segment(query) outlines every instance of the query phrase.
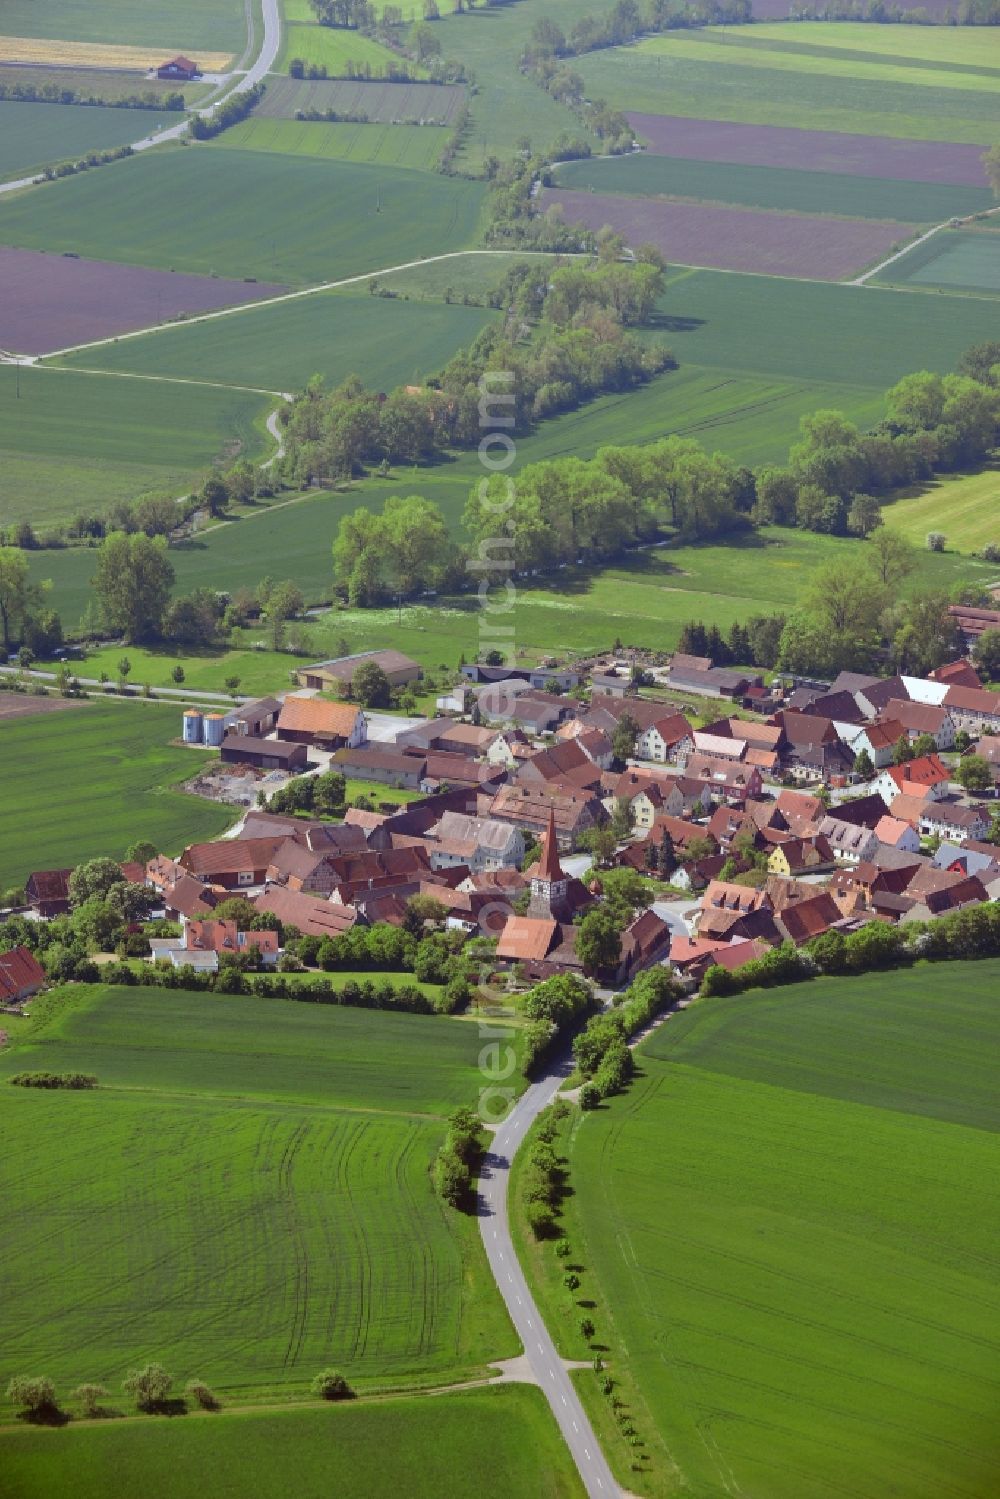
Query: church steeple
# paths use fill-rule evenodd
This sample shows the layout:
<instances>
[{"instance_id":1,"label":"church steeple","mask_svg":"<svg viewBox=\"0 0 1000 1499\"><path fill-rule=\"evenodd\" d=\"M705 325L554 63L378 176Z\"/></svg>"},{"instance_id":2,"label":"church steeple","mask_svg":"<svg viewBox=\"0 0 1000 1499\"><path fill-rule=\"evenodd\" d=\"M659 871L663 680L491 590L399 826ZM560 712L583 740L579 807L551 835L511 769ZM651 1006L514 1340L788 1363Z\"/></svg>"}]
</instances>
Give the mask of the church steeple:
<instances>
[{"instance_id":1,"label":"church steeple","mask_svg":"<svg viewBox=\"0 0 1000 1499\"><path fill-rule=\"evenodd\" d=\"M539 859L531 870L531 894L528 910L529 916L545 919L564 919L567 913L567 898L569 881L560 864L554 813L554 807L550 805L548 822Z\"/></svg>"}]
</instances>

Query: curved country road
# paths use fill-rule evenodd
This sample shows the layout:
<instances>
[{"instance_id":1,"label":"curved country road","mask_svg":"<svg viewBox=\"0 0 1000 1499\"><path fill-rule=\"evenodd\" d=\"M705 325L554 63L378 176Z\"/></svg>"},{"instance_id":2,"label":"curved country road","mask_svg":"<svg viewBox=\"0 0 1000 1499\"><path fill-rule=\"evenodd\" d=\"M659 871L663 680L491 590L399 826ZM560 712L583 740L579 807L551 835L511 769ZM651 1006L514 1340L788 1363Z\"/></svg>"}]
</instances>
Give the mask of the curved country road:
<instances>
[{"instance_id":1,"label":"curved country road","mask_svg":"<svg viewBox=\"0 0 1000 1499\"><path fill-rule=\"evenodd\" d=\"M569 1062L561 1067L557 1065L542 1079L529 1087L494 1134L480 1180L480 1228L490 1267L525 1351L525 1357L554 1414L575 1461L590 1499L618 1499L620 1492L563 1362L558 1354L530 1292L515 1251L510 1233L507 1200L511 1163L531 1123L554 1098L570 1070Z\"/></svg>"},{"instance_id":2,"label":"curved country road","mask_svg":"<svg viewBox=\"0 0 1000 1499\"><path fill-rule=\"evenodd\" d=\"M278 55L281 39L279 0L262 0L263 38L260 51L247 72L236 76L233 85L209 106L192 112L206 118L210 117L221 104L252 87L269 73ZM141 152L164 142L186 137L190 120L186 114L178 123L155 132L131 144L133 152ZM7 194L32 185L38 181L38 172L28 177L0 184L0 194Z\"/></svg>"}]
</instances>

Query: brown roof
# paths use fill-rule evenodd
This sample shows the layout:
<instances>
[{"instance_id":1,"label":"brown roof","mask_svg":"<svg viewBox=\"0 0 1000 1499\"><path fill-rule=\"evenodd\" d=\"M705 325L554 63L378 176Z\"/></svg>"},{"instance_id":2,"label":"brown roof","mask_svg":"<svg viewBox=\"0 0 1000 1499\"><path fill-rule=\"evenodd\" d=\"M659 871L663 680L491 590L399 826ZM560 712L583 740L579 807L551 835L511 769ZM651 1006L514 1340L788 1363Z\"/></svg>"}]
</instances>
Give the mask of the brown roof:
<instances>
[{"instance_id":1,"label":"brown roof","mask_svg":"<svg viewBox=\"0 0 1000 1499\"><path fill-rule=\"evenodd\" d=\"M519 961L539 961L545 958L558 932L557 921L512 915L507 920L497 946L497 957Z\"/></svg>"},{"instance_id":2,"label":"brown roof","mask_svg":"<svg viewBox=\"0 0 1000 1499\"><path fill-rule=\"evenodd\" d=\"M46 980L46 972L28 948L20 946L0 953L0 1000L10 1001L23 994L26 990L39 988Z\"/></svg>"},{"instance_id":3,"label":"brown roof","mask_svg":"<svg viewBox=\"0 0 1000 1499\"><path fill-rule=\"evenodd\" d=\"M188 846L180 857L180 863L189 873L201 876L208 876L265 870L271 862L275 853L285 840L285 834L269 838L243 839L228 839Z\"/></svg>"},{"instance_id":4,"label":"brown roof","mask_svg":"<svg viewBox=\"0 0 1000 1499\"><path fill-rule=\"evenodd\" d=\"M793 942L801 943L821 934L842 919L841 912L832 896L826 890L808 899L785 908L778 919L780 925Z\"/></svg>"},{"instance_id":5,"label":"brown roof","mask_svg":"<svg viewBox=\"0 0 1000 1499\"><path fill-rule=\"evenodd\" d=\"M912 700L901 701L894 699L887 706L886 713L896 720L909 732L934 734L939 731L947 716L947 709L942 706L923 703Z\"/></svg>"},{"instance_id":6,"label":"brown roof","mask_svg":"<svg viewBox=\"0 0 1000 1499\"><path fill-rule=\"evenodd\" d=\"M928 673L930 680L951 685L962 686L970 688L981 688L982 684L978 674L970 662L962 658L945 664Z\"/></svg>"},{"instance_id":7,"label":"brown roof","mask_svg":"<svg viewBox=\"0 0 1000 1499\"><path fill-rule=\"evenodd\" d=\"M278 730L349 737L354 730L360 710L353 704L331 702L322 698L307 698L290 696L285 699L278 721Z\"/></svg>"},{"instance_id":8,"label":"brown roof","mask_svg":"<svg viewBox=\"0 0 1000 1499\"><path fill-rule=\"evenodd\" d=\"M66 901L70 898L68 884L72 869L63 869L31 872L25 885L30 899L40 902Z\"/></svg>"},{"instance_id":9,"label":"brown roof","mask_svg":"<svg viewBox=\"0 0 1000 1499\"><path fill-rule=\"evenodd\" d=\"M537 878L549 881L562 881L565 877L559 860L554 810L550 807L549 818L542 845L541 855L537 865Z\"/></svg>"},{"instance_id":10,"label":"brown roof","mask_svg":"<svg viewBox=\"0 0 1000 1499\"><path fill-rule=\"evenodd\" d=\"M974 714L993 715L1000 715L1000 693L960 686L951 686L944 697L944 705L949 708L954 707Z\"/></svg>"},{"instance_id":11,"label":"brown roof","mask_svg":"<svg viewBox=\"0 0 1000 1499\"><path fill-rule=\"evenodd\" d=\"M275 915L285 925L295 926L305 935L336 937L350 930L357 920L357 912L352 905L339 904L290 890L282 885L270 885L251 901L256 909Z\"/></svg>"}]
</instances>

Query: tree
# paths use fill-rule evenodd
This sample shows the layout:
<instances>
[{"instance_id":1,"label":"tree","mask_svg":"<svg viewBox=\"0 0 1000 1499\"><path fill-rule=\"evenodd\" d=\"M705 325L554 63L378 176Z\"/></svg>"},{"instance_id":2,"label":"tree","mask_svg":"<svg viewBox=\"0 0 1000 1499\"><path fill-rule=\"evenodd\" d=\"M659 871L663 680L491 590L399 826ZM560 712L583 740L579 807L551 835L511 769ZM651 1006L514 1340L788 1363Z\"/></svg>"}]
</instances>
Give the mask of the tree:
<instances>
[{"instance_id":1,"label":"tree","mask_svg":"<svg viewBox=\"0 0 1000 1499\"><path fill-rule=\"evenodd\" d=\"M109 1397L109 1392L103 1385L91 1383L84 1383L77 1387L71 1394L79 1404L84 1417L90 1419L98 1417L102 1412L102 1402Z\"/></svg>"},{"instance_id":2,"label":"tree","mask_svg":"<svg viewBox=\"0 0 1000 1499\"><path fill-rule=\"evenodd\" d=\"M594 1322L588 1317L583 1317L580 1322L580 1332L582 1337L589 1343L593 1338L596 1330Z\"/></svg>"},{"instance_id":3,"label":"tree","mask_svg":"<svg viewBox=\"0 0 1000 1499\"><path fill-rule=\"evenodd\" d=\"M881 584L888 589L896 589L913 570L916 564L913 547L905 537L896 531L880 526L871 537L868 558L869 564Z\"/></svg>"},{"instance_id":4,"label":"tree","mask_svg":"<svg viewBox=\"0 0 1000 1499\"><path fill-rule=\"evenodd\" d=\"M639 732L639 727L632 715L625 711L619 719L612 736L612 748L615 758L624 763L634 755Z\"/></svg>"},{"instance_id":5,"label":"tree","mask_svg":"<svg viewBox=\"0 0 1000 1499\"><path fill-rule=\"evenodd\" d=\"M865 780L871 779L875 773L874 764L867 749L861 748L855 757L853 768L854 774Z\"/></svg>"},{"instance_id":6,"label":"tree","mask_svg":"<svg viewBox=\"0 0 1000 1499\"><path fill-rule=\"evenodd\" d=\"M178 664L173 667L171 671L171 677L174 683L178 685L182 684L185 679L185 672L184 667Z\"/></svg>"},{"instance_id":7,"label":"tree","mask_svg":"<svg viewBox=\"0 0 1000 1499\"><path fill-rule=\"evenodd\" d=\"M587 972L595 973L615 968L621 959L621 929L613 915L603 907L599 906L589 911L583 918L578 929L576 951Z\"/></svg>"},{"instance_id":8,"label":"tree","mask_svg":"<svg viewBox=\"0 0 1000 1499\"><path fill-rule=\"evenodd\" d=\"M866 537L882 525L883 521L881 505L877 498L859 491L854 496L848 511L846 523L849 531L861 537Z\"/></svg>"},{"instance_id":9,"label":"tree","mask_svg":"<svg viewBox=\"0 0 1000 1499\"><path fill-rule=\"evenodd\" d=\"M13 547L0 547L0 635L4 652L9 653L14 634L20 629L27 614L40 600L40 589L30 581L28 560L23 551Z\"/></svg>"},{"instance_id":10,"label":"tree","mask_svg":"<svg viewBox=\"0 0 1000 1499\"><path fill-rule=\"evenodd\" d=\"M992 787L992 775L990 765L984 757L976 754L970 754L962 757L955 772L955 779L967 791L985 792Z\"/></svg>"},{"instance_id":11,"label":"tree","mask_svg":"<svg viewBox=\"0 0 1000 1499\"><path fill-rule=\"evenodd\" d=\"M154 1411L166 1401L173 1383L173 1378L159 1363L151 1363L141 1369L130 1370L123 1381L122 1389L125 1394L132 1398L139 1409L149 1412Z\"/></svg>"},{"instance_id":12,"label":"tree","mask_svg":"<svg viewBox=\"0 0 1000 1499\"><path fill-rule=\"evenodd\" d=\"M125 862L139 864L144 866L158 855L158 850L155 844L148 840L139 839L132 843L126 851Z\"/></svg>"},{"instance_id":13,"label":"tree","mask_svg":"<svg viewBox=\"0 0 1000 1499\"><path fill-rule=\"evenodd\" d=\"M70 904L75 908L92 899L104 900L114 886L125 883L125 877L120 865L115 861L105 857L99 857L76 866L70 876L69 883Z\"/></svg>"},{"instance_id":14,"label":"tree","mask_svg":"<svg viewBox=\"0 0 1000 1499\"><path fill-rule=\"evenodd\" d=\"M980 344L972 346L964 352L957 366L958 373L971 378L984 385L996 386L1000 384L1000 341L988 341ZM1000 150L998 150L998 163L1000 163Z\"/></svg>"},{"instance_id":15,"label":"tree","mask_svg":"<svg viewBox=\"0 0 1000 1499\"><path fill-rule=\"evenodd\" d=\"M948 596L940 591L919 594L897 606L893 613L897 623L893 636L893 649L898 669L916 675L924 676L957 654L961 646L956 622L949 612Z\"/></svg>"},{"instance_id":16,"label":"tree","mask_svg":"<svg viewBox=\"0 0 1000 1499\"><path fill-rule=\"evenodd\" d=\"M98 551L97 565L92 583L96 591L103 622L106 628L122 635L127 643L132 644L156 637L160 633L175 575L168 556L166 542L161 538L150 538L141 533L130 535L114 531L104 541Z\"/></svg>"},{"instance_id":17,"label":"tree","mask_svg":"<svg viewBox=\"0 0 1000 1499\"><path fill-rule=\"evenodd\" d=\"M928 733L922 733L917 736L913 743L914 758L920 759L937 752L937 744L934 736Z\"/></svg>"},{"instance_id":18,"label":"tree","mask_svg":"<svg viewBox=\"0 0 1000 1499\"><path fill-rule=\"evenodd\" d=\"M976 643L972 654L975 665L982 675L992 681L1000 679L1000 629L991 629L983 632Z\"/></svg>"},{"instance_id":19,"label":"tree","mask_svg":"<svg viewBox=\"0 0 1000 1499\"><path fill-rule=\"evenodd\" d=\"M390 706L392 700L391 685L382 667L375 661L364 661L355 669L352 679L352 693L363 708L385 708Z\"/></svg>"},{"instance_id":20,"label":"tree","mask_svg":"<svg viewBox=\"0 0 1000 1499\"><path fill-rule=\"evenodd\" d=\"M988 148L982 157L982 161L995 195L1000 199L1000 143L996 143Z\"/></svg>"},{"instance_id":21,"label":"tree","mask_svg":"<svg viewBox=\"0 0 1000 1499\"><path fill-rule=\"evenodd\" d=\"M896 741L893 748L893 765L898 766L911 761L914 757L914 750L906 733L904 731Z\"/></svg>"},{"instance_id":22,"label":"tree","mask_svg":"<svg viewBox=\"0 0 1000 1499\"><path fill-rule=\"evenodd\" d=\"M328 1369L318 1374L312 1381L311 1388L313 1394L327 1400L339 1400L353 1398L354 1392L345 1376L339 1371Z\"/></svg>"},{"instance_id":23,"label":"tree","mask_svg":"<svg viewBox=\"0 0 1000 1499\"><path fill-rule=\"evenodd\" d=\"M938 531L927 532L926 541L926 545L929 550L935 552L943 552L945 548L946 538L945 534Z\"/></svg>"},{"instance_id":24,"label":"tree","mask_svg":"<svg viewBox=\"0 0 1000 1499\"><path fill-rule=\"evenodd\" d=\"M240 687L241 679L239 676L233 675L225 678L225 684L226 690L235 702Z\"/></svg>"},{"instance_id":25,"label":"tree","mask_svg":"<svg viewBox=\"0 0 1000 1499\"><path fill-rule=\"evenodd\" d=\"M213 1411L221 1410L221 1402L214 1392L207 1384L200 1380L195 1379L188 1382L185 1388L185 1395L202 1409Z\"/></svg>"},{"instance_id":26,"label":"tree","mask_svg":"<svg viewBox=\"0 0 1000 1499\"><path fill-rule=\"evenodd\" d=\"M55 1388L53 1381L45 1377L14 1376L10 1381L7 1388L7 1397L15 1406L19 1407L30 1417L37 1417L56 1409Z\"/></svg>"},{"instance_id":27,"label":"tree","mask_svg":"<svg viewBox=\"0 0 1000 1499\"><path fill-rule=\"evenodd\" d=\"M119 690L123 695L126 690L128 677L132 669L132 665L128 657L121 657L117 667Z\"/></svg>"}]
</instances>

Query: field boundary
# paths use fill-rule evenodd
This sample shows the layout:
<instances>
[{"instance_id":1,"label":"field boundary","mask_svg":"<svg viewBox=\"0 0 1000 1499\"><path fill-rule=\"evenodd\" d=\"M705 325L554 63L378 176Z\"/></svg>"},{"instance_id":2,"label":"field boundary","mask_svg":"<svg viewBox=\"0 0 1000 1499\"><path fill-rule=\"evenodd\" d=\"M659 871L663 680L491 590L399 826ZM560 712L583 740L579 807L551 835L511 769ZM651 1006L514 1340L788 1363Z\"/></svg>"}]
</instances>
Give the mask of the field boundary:
<instances>
[{"instance_id":1,"label":"field boundary","mask_svg":"<svg viewBox=\"0 0 1000 1499\"><path fill-rule=\"evenodd\" d=\"M933 227L911 242L904 248L852 280L844 282L843 284L861 286L895 262L910 254L920 246L942 231L953 226L953 220L949 219ZM975 218L993 216L1000 213L1000 204L996 207L986 210ZM958 220L960 226L973 224L975 219Z\"/></svg>"}]
</instances>

